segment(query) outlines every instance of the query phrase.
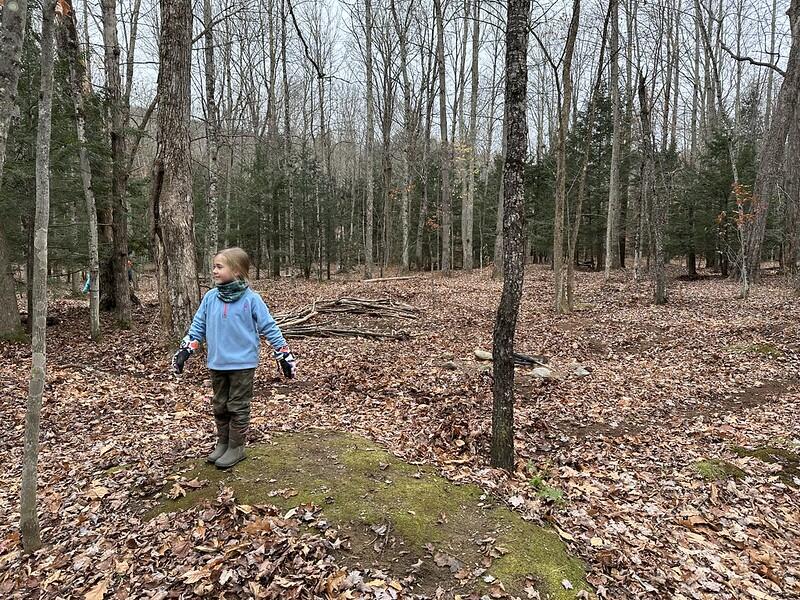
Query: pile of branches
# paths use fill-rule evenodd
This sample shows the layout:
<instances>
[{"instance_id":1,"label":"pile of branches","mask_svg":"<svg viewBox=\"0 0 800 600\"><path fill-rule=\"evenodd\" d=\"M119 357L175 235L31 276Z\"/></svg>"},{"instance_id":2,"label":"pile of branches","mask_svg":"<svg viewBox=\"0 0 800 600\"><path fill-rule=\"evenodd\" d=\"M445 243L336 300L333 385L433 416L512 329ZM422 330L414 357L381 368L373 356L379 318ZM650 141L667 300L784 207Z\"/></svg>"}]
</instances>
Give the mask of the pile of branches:
<instances>
[{"instance_id":1,"label":"pile of branches","mask_svg":"<svg viewBox=\"0 0 800 600\"><path fill-rule=\"evenodd\" d=\"M322 314L332 315L349 314L385 318L416 319L419 313L413 306L387 298L381 299L372 299L343 297L338 299L321 300L274 316L285 337L299 338L312 337L360 337L370 339L385 339L406 340L411 337L407 331L401 330L386 332L337 326L328 321L318 324L308 323L315 317Z\"/></svg>"}]
</instances>

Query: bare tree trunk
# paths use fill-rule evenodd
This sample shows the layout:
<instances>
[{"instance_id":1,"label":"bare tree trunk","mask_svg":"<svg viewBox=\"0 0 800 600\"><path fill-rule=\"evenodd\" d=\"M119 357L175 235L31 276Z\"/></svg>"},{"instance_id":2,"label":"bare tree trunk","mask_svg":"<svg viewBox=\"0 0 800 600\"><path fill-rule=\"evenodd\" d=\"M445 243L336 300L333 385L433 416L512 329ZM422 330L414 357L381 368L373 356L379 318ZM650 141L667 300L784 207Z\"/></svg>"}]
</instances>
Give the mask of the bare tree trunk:
<instances>
[{"instance_id":1,"label":"bare tree trunk","mask_svg":"<svg viewBox=\"0 0 800 600\"><path fill-rule=\"evenodd\" d=\"M161 16L161 40L159 46L160 65L158 83L159 107L157 118L157 151L153 166L150 205L151 245L157 268L162 327L167 334L175 338L184 334L199 304L199 292L195 259L190 148L190 94L192 13L190 0L160 0Z\"/></svg>"},{"instance_id":2,"label":"bare tree trunk","mask_svg":"<svg viewBox=\"0 0 800 600\"><path fill-rule=\"evenodd\" d=\"M499 185L495 243L494 248L494 260L492 274L492 278L503 277L505 270L503 263L504 259L503 247L504 231L503 225L504 221L504 199L505 195L504 182L505 178L502 177ZM501 163L505 170L505 165L507 153L507 131L506 116L504 113L501 129Z\"/></svg>"},{"instance_id":3,"label":"bare tree trunk","mask_svg":"<svg viewBox=\"0 0 800 600\"><path fill-rule=\"evenodd\" d=\"M567 36L562 67L559 122L556 149L555 213L554 220L554 243L553 248L555 295L554 307L556 312L560 314L569 312L569 307L567 293L567 270L564 263L572 257L565 257L564 238L564 232L566 201L566 140L568 132L572 95L572 81L571 68L580 14L580 0L574 0L572 17Z\"/></svg>"},{"instance_id":4,"label":"bare tree trunk","mask_svg":"<svg viewBox=\"0 0 800 600\"><path fill-rule=\"evenodd\" d=\"M509 0L507 6L505 121L507 125L507 153L503 176L505 181L504 238L504 271L503 290L497 312L493 336L493 363L494 367L491 460L492 466L514 471L514 365L513 360L515 331L524 278L524 249L523 245L524 211L524 173L527 149L528 130L526 116L528 23L529 0Z\"/></svg>"},{"instance_id":5,"label":"bare tree trunk","mask_svg":"<svg viewBox=\"0 0 800 600\"><path fill-rule=\"evenodd\" d=\"M797 274L797 263L800 252L800 171L797 167L800 162L800 104L795 109L795 115L790 124L788 135L788 140L784 165L784 186L787 218L786 227L786 255L784 259L788 273ZM795 289L800 288L800 279L795 284Z\"/></svg>"},{"instance_id":6,"label":"bare tree trunk","mask_svg":"<svg viewBox=\"0 0 800 600\"><path fill-rule=\"evenodd\" d=\"M448 142L446 94L446 76L444 60L444 30L442 13L441 0L434 0L434 9L437 31L437 56L439 83L439 106L440 134L441 184L440 188L441 196L441 212L442 216L441 223L441 270L446 276L451 274L450 256L451 248L450 244L452 231L451 216L452 209L451 204L450 177L450 152Z\"/></svg>"},{"instance_id":7,"label":"bare tree trunk","mask_svg":"<svg viewBox=\"0 0 800 600\"><path fill-rule=\"evenodd\" d=\"M289 215L288 222L289 266L293 268L295 255L294 214L294 183L292 161L292 149L290 119L290 94L287 69L287 43L286 20L286 0L282 0L281 46L282 82L284 93L284 154L283 167L286 189Z\"/></svg>"},{"instance_id":8,"label":"bare tree trunk","mask_svg":"<svg viewBox=\"0 0 800 600\"><path fill-rule=\"evenodd\" d=\"M667 294L664 247L664 237L666 221L666 207L665 190L660 190L658 180L663 178L663 174L655 173L655 154L653 146L652 131L650 116L650 109L644 77L640 73L639 84L640 118L641 118L643 151L646 165L645 174L649 173L648 180L652 183L653 227L654 243L653 247L654 257L654 279L655 283L654 300L655 304L659 305L667 303Z\"/></svg>"},{"instance_id":9,"label":"bare tree trunk","mask_svg":"<svg viewBox=\"0 0 800 600\"><path fill-rule=\"evenodd\" d=\"M421 95L425 94L425 105L426 109L424 131L422 132L424 137L422 156L421 177L423 188L423 196L420 208L415 249L415 261L418 269L422 269L423 265L422 255L424 234L429 202L429 187L428 183L430 146L431 138L433 104L435 100L434 91L436 78L437 63L431 56L431 62L427 63L429 68L423 74L421 89ZM431 26L431 36L433 37L436 28ZM433 44L431 37L431 49Z\"/></svg>"},{"instance_id":10,"label":"bare tree trunk","mask_svg":"<svg viewBox=\"0 0 800 600\"><path fill-rule=\"evenodd\" d=\"M679 89L679 52L681 51L680 40L680 23L682 12L682 0L677 0L677 8L674 12L674 29L673 48L675 48L672 73L673 98L672 111L672 120L670 130L670 140L669 147L672 152L675 152L677 148L677 129L678 111ZM666 140L667 135L665 130L664 135Z\"/></svg>"},{"instance_id":11,"label":"bare tree trunk","mask_svg":"<svg viewBox=\"0 0 800 600\"><path fill-rule=\"evenodd\" d=\"M697 161L699 153L698 136L698 110L701 98L700 83L700 47L701 45L699 27L699 21L700 17L698 13L695 19L695 46L693 66L693 92L691 122L691 160L693 164Z\"/></svg>"},{"instance_id":12,"label":"bare tree trunk","mask_svg":"<svg viewBox=\"0 0 800 600\"><path fill-rule=\"evenodd\" d=\"M99 269L98 230L96 204L92 182L92 175L85 130L85 120L84 97L82 89L87 77L79 52L76 15L71 0L69 14L65 16L67 27L67 50L70 73L70 84L76 119L76 129L79 146L80 168L88 221L89 248L89 274L90 334L92 339L96 341L100 339L99 300L100 292Z\"/></svg>"},{"instance_id":13,"label":"bare tree trunk","mask_svg":"<svg viewBox=\"0 0 800 600\"><path fill-rule=\"evenodd\" d=\"M766 106L765 121L764 126L767 131L771 124L772 109L773 101L773 86L774 72L770 68L767 75ZM773 0L772 4L771 15L770 41L769 58L770 62L776 61L776 31L777 9L777 0Z\"/></svg>"},{"instance_id":14,"label":"bare tree trunk","mask_svg":"<svg viewBox=\"0 0 800 600\"><path fill-rule=\"evenodd\" d=\"M131 310L130 291L127 276L128 244L127 217L127 200L128 158L126 148L125 126L127 119L124 113L120 67L120 49L117 33L116 0L102 0L101 5L102 9L107 93L110 106L111 127L112 174L111 193L111 230L104 228L105 234L111 233L111 239L103 240L112 244L112 253L109 264L107 284L102 287L109 292L109 305L115 308L117 320L122 327L129 327L131 320Z\"/></svg>"},{"instance_id":15,"label":"bare tree trunk","mask_svg":"<svg viewBox=\"0 0 800 600\"><path fill-rule=\"evenodd\" d=\"M621 135L619 88L619 19L618 10L619 0L611 0L611 10L610 85L612 108L612 120L613 124L611 165L606 230L605 257L605 280L609 281L614 255L618 255L618 247L614 240L615 225L614 218L618 211L617 206L619 202L620 182L619 184L620 168Z\"/></svg>"},{"instance_id":16,"label":"bare tree trunk","mask_svg":"<svg viewBox=\"0 0 800 600\"><path fill-rule=\"evenodd\" d=\"M367 166L365 170L366 186L365 229L365 263L364 278L368 279L373 277L373 226L374 194L373 166L374 124L373 89L373 57L372 52L373 25L372 4L371 0L365 0L365 11L366 46L365 50L366 70L366 158Z\"/></svg>"},{"instance_id":17,"label":"bare tree trunk","mask_svg":"<svg viewBox=\"0 0 800 600\"><path fill-rule=\"evenodd\" d=\"M214 46L212 0L204 0L203 7L204 38L205 86L206 113L208 186L206 203L207 225L204 243L205 257L202 268L203 275L210 281L213 258L218 249L219 228L218 223L218 167L219 123L216 102L216 72L214 60Z\"/></svg>"},{"instance_id":18,"label":"bare tree trunk","mask_svg":"<svg viewBox=\"0 0 800 600\"><path fill-rule=\"evenodd\" d=\"M409 248L409 216L410 196L413 184L410 174L410 166L414 144L415 134L411 111L411 84L408 73L408 61L407 38L409 26L407 19L401 23L396 7L395 0L391 0L391 9L395 28L399 39L401 66L401 72L403 85L404 119L404 149L401 160L401 175L402 179L401 198L401 223L402 235L401 262L403 271L408 271L410 265Z\"/></svg>"},{"instance_id":19,"label":"bare tree trunk","mask_svg":"<svg viewBox=\"0 0 800 600\"><path fill-rule=\"evenodd\" d=\"M480 21L480 0L475 0L472 33L471 95L470 100L470 112L468 150L467 185L466 198L463 203L462 212L462 234L463 256L463 267L465 271L471 272L473 267L473 222L476 180L476 157L477 115L479 51L480 33L479 25Z\"/></svg>"},{"instance_id":20,"label":"bare tree trunk","mask_svg":"<svg viewBox=\"0 0 800 600\"><path fill-rule=\"evenodd\" d=\"M37 481L38 449L42 399L46 373L46 337L48 250L48 231L50 204L50 191L49 172L53 84L55 0L49 0L43 4L41 41L41 80L38 110L36 161L36 193L33 289L32 338L32 367L26 411L23 462L21 485L20 530L24 552L30 554L41 547L40 527L37 512Z\"/></svg>"},{"instance_id":21,"label":"bare tree trunk","mask_svg":"<svg viewBox=\"0 0 800 600\"><path fill-rule=\"evenodd\" d=\"M0 48L4 48L0 55L0 186L2 186L4 164L11 117L13 113L16 100L18 79L20 74L21 54L26 28L27 10L27 0L17 0L16 4L9 3L5 5L0 23ZM20 335L21 329L13 276L4 228L0 222L0 337L16 337Z\"/></svg>"},{"instance_id":22,"label":"bare tree trunk","mask_svg":"<svg viewBox=\"0 0 800 600\"><path fill-rule=\"evenodd\" d=\"M783 167L786 141L790 126L800 99L800 0L792 0L788 12L792 35L791 45L783 82L778 93L775 110L764 140L759 159L759 165L753 189L753 218L747 222L744 234L744 267L748 270L749 279L753 284L758 282L760 271L761 248L766 227L766 219L770 201Z\"/></svg>"},{"instance_id":23,"label":"bare tree trunk","mask_svg":"<svg viewBox=\"0 0 800 600\"><path fill-rule=\"evenodd\" d=\"M589 164L591 157L591 145L597 104L603 77L605 54L608 36L608 27L616 1L612 0L605 18L600 47L597 70L589 101L586 119L586 132L583 145L583 158L577 197L574 206L572 224L567 220L566 224L568 238L566 256L567 282L567 304L570 313L574 307L574 285L575 257L582 214L583 203L586 195L586 189ZM607 249L605 257L608 261L609 253Z\"/></svg>"}]
</instances>

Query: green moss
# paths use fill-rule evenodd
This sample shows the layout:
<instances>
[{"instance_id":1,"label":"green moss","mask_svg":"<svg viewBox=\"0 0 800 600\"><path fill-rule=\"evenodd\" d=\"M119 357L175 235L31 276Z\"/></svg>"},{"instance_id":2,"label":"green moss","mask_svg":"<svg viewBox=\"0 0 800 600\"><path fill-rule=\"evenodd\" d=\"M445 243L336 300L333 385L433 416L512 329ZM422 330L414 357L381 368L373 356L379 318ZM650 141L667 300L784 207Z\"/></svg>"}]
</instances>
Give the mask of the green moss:
<instances>
[{"instance_id":1,"label":"green moss","mask_svg":"<svg viewBox=\"0 0 800 600\"><path fill-rule=\"evenodd\" d=\"M719 459L707 459L696 462L693 466L704 479L713 480L719 480L732 478L737 479L744 477L746 473L735 465L729 462Z\"/></svg>"},{"instance_id":2,"label":"green moss","mask_svg":"<svg viewBox=\"0 0 800 600\"><path fill-rule=\"evenodd\" d=\"M792 451L782 448L771 446L766 446L750 449L738 446L733 446L732 449L739 457L752 457L771 464L779 464L782 470L777 474L783 482L790 486L797 487L800 480L800 455Z\"/></svg>"},{"instance_id":3,"label":"green moss","mask_svg":"<svg viewBox=\"0 0 800 600\"><path fill-rule=\"evenodd\" d=\"M209 481L198 490L182 486L187 495L168 500L172 482L165 487L162 503L150 512L149 518L166 511L181 510L215 496L221 483L233 488L238 502L248 504L272 504L285 509L309 502L321 507L325 518L350 540L351 548L343 558L343 564L375 565L401 575L421 558L425 565L418 573L420 587L416 592L432 594L440 583L451 587L459 583L447 569L435 566L426 545L433 544L437 551L455 557L470 569L480 565L484 556L479 541L493 537L495 545L508 550L503 556L495 559L488 572L502 581L510 593L521 595L527 579L536 581L543 598L572 599L578 590L590 591L581 562L569 556L561 540L553 532L521 519L519 515L499 506L477 486L455 484L437 475L432 468L411 465L394 457L368 440L348 434L320 430L276 435L269 443L248 448L248 459L227 473L205 463L192 464L182 477ZM376 534L372 526L386 525L386 534L382 537ZM466 595L483 584L479 581L461 591ZM573 584L574 590L565 590L561 583L565 578ZM373 548L376 543L382 546L379 553Z\"/></svg>"},{"instance_id":4,"label":"green moss","mask_svg":"<svg viewBox=\"0 0 800 600\"><path fill-rule=\"evenodd\" d=\"M730 350L737 352L751 354L756 354L775 358L783 356L785 353L774 345L769 343L754 343L752 344L743 344L731 346Z\"/></svg>"},{"instance_id":5,"label":"green moss","mask_svg":"<svg viewBox=\"0 0 800 600\"><path fill-rule=\"evenodd\" d=\"M0 341L3 341L13 343L30 343L30 337L22 327L12 332L0 335Z\"/></svg>"}]
</instances>

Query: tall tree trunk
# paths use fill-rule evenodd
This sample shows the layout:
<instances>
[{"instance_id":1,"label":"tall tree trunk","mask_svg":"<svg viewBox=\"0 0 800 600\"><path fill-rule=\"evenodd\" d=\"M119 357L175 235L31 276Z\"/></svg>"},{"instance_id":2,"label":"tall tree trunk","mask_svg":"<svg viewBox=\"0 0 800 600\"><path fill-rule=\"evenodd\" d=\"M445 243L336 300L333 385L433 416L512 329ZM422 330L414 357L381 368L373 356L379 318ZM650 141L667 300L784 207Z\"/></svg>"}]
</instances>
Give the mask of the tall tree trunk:
<instances>
[{"instance_id":1,"label":"tall tree trunk","mask_svg":"<svg viewBox=\"0 0 800 600\"><path fill-rule=\"evenodd\" d=\"M528 131L526 117L528 24L529 0L509 0L507 6L505 120L507 124L507 152L503 176L505 183L504 232L504 272L503 289L497 312L493 336L493 362L494 366L491 460L493 466L512 471L514 467L514 420L513 416L514 394L514 339L524 276L523 228L524 214L524 174L526 158Z\"/></svg>"},{"instance_id":2,"label":"tall tree trunk","mask_svg":"<svg viewBox=\"0 0 800 600\"><path fill-rule=\"evenodd\" d=\"M111 199L112 208L110 212L111 228L105 227L106 243L111 243L112 251L104 279L108 283L102 287L109 292L108 306L115 309L118 322L124 327L129 327L131 320L131 307L130 292L127 275L128 247L127 214L127 198L128 160L126 146L125 127L127 119L123 102L120 68L120 49L117 32L116 0L102 0L101 5L102 9L107 93L111 119L111 142L112 164Z\"/></svg>"},{"instance_id":3,"label":"tall tree trunk","mask_svg":"<svg viewBox=\"0 0 800 600\"><path fill-rule=\"evenodd\" d=\"M744 266L751 282L757 283L760 272L761 249L766 227L766 219L771 198L783 168L786 140L797 107L800 102L800 0L792 0L787 12L791 28L792 40L784 78L778 94L775 109L761 149L758 169L753 189L753 218L747 222L744 232Z\"/></svg>"},{"instance_id":4,"label":"tall tree trunk","mask_svg":"<svg viewBox=\"0 0 800 600\"><path fill-rule=\"evenodd\" d=\"M415 136L414 125L412 121L411 96L411 84L408 73L408 61L407 38L408 28L407 21L401 22L397 10L395 0L391 0L391 9L395 28L399 39L401 70L403 90L404 139L404 147L401 159L401 175L402 179L401 192L401 224L402 234L401 263L403 271L408 271L410 265L409 246L409 217L410 197L413 183L410 174L410 167L414 145Z\"/></svg>"},{"instance_id":5,"label":"tall tree trunk","mask_svg":"<svg viewBox=\"0 0 800 600\"><path fill-rule=\"evenodd\" d=\"M585 199L588 174L595 117L604 71L605 53L608 37L608 26L616 0L611 0L608 11L605 18L600 47L597 70L589 101L585 123L586 133L583 142L583 157L577 196L573 211L572 224L567 220L566 224L568 237L566 254L567 284L567 303L570 313L574 307L575 258L582 215L583 204ZM608 262L609 252L606 248L606 259ZM614 253L614 247L610 253ZM620 135L617 130L616 135Z\"/></svg>"},{"instance_id":6,"label":"tall tree trunk","mask_svg":"<svg viewBox=\"0 0 800 600\"><path fill-rule=\"evenodd\" d=\"M555 209L554 226L554 242L553 249L555 292L554 308L558 314L569 312L569 307L567 293L567 277L566 260L572 260L572 257L565 257L564 238L564 230L566 206L566 140L568 132L573 87L572 82L571 68L580 14L580 0L574 0L572 17L567 35L561 78L560 110L556 151Z\"/></svg>"},{"instance_id":7,"label":"tall tree trunk","mask_svg":"<svg viewBox=\"0 0 800 600\"><path fill-rule=\"evenodd\" d=\"M153 166L150 205L151 246L157 267L158 285L162 327L165 333L176 339L184 334L199 304L199 292L195 256L190 149L190 94L192 13L190 0L160 0L161 16L161 35L159 47L160 65L158 83L159 109L157 117L157 151Z\"/></svg>"},{"instance_id":8,"label":"tall tree trunk","mask_svg":"<svg viewBox=\"0 0 800 600\"><path fill-rule=\"evenodd\" d=\"M797 166L800 162L800 104L795 109L795 115L791 122L788 134L787 153L784 163L784 187L787 207L786 211L787 215L786 234L787 239L785 261L788 273L797 274L797 263L800 252L800 171ZM795 289L800 288L800 279L795 282Z\"/></svg>"},{"instance_id":9,"label":"tall tree trunk","mask_svg":"<svg viewBox=\"0 0 800 600\"><path fill-rule=\"evenodd\" d=\"M365 44L366 80L366 159L367 165L365 170L366 188L365 227L365 264L364 277L368 279L373 277L373 232L374 190L373 167L374 123L373 90L373 60L372 49L373 25L372 4L371 0L365 0L365 18L366 40Z\"/></svg>"},{"instance_id":10,"label":"tall tree trunk","mask_svg":"<svg viewBox=\"0 0 800 600\"><path fill-rule=\"evenodd\" d=\"M34 303L33 312L30 316L32 324L32 367L26 411L22 475L21 482L20 531L24 551L29 554L41 547L40 527L37 512L37 473L39 436L42 400L46 371L46 334L48 255L48 231L50 204L50 148L53 84L55 0L47 0L43 5L41 40L41 80L38 109L36 160L36 193L33 289Z\"/></svg>"},{"instance_id":11,"label":"tall tree trunk","mask_svg":"<svg viewBox=\"0 0 800 600\"><path fill-rule=\"evenodd\" d=\"M664 245L664 239L666 220L666 189L661 189L664 175L658 172L655 163L655 155L650 114L650 107L645 84L644 76L640 74L639 79L639 90L640 114L642 129L642 141L646 167L645 172L647 179L651 184L653 224L654 284L655 282L654 299L655 304L659 305L667 303L667 294Z\"/></svg>"},{"instance_id":12,"label":"tall tree trunk","mask_svg":"<svg viewBox=\"0 0 800 600\"><path fill-rule=\"evenodd\" d=\"M470 100L470 111L468 149L467 185L466 198L463 202L462 211L462 234L463 256L463 267L465 271L471 272L473 265L473 221L476 178L476 154L478 79L480 31L479 27L480 19L480 0L475 0L472 33L471 95Z\"/></svg>"},{"instance_id":13,"label":"tall tree trunk","mask_svg":"<svg viewBox=\"0 0 800 600\"><path fill-rule=\"evenodd\" d=\"M620 171L621 135L619 87L619 17L618 12L619 0L611 0L610 85L612 108L612 147L608 205L606 226L605 261L605 281L610 280L610 272L615 260L614 254L618 256L618 246L615 242L614 235L616 225L614 219L618 211L620 184L619 180Z\"/></svg>"},{"instance_id":14,"label":"tall tree trunk","mask_svg":"<svg viewBox=\"0 0 800 600\"><path fill-rule=\"evenodd\" d=\"M0 59L0 188L2 185L4 164L11 117L14 112L21 62L21 53L26 29L27 7L27 0L17 0L16 3L6 2L0 22ZM17 337L21 332L21 328L13 275L4 228L0 222L0 337Z\"/></svg>"},{"instance_id":15,"label":"tall tree trunk","mask_svg":"<svg viewBox=\"0 0 800 600\"><path fill-rule=\"evenodd\" d=\"M206 114L208 187L206 203L207 225L204 243L204 252L205 258L203 262L202 273L210 281L213 258L218 249L219 230L218 223L218 166L219 124L216 100L216 72L214 60L214 46L212 0L204 0L203 5L204 38L205 46L204 50Z\"/></svg>"},{"instance_id":16,"label":"tall tree trunk","mask_svg":"<svg viewBox=\"0 0 800 600\"><path fill-rule=\"evenodd\" d=\"M89 268L90 334L92 339L96 341L100 339L99 300L100 292L99 269L98 230L96 204L92 181L92 175L85 129L84 86L88 76L81 59L77 31L77 19L71 0L69 14L65 16L67 28L67 53L70 76L70 85L76 118L76 130L79 147L80 169L88 221Z\"/></svg>"},{"instance_id":17,"label":"tall tree trunk","mask_svg":"<svg viewBox=\"0 0 800 600\"><path fill-rule=\"evenodd\" d=\"M294 219L294 183L292 163L292 151L290 117L290 94L287 67L287 43L286 20L286 0L282 0L281 46L282 80L284 95L284 149L283 172L288 204L288 244L289 264L290 268L294 266L295 250Z\"/></svg>"},{"instance_id":18,"label":"tall tree trunk","mask_svg":"<svg viewBox=\"0 0 800 600\"><path fill-rule=\"evenodd\" d=\"M446 76L444 60L444 31L441 0L434 0L434 9L437 31L437 44L436 53L438 66L439 88L440 151L441 205L441 271L446 275L450 275L451 270L450 259L451 247L450 243L452 231L451 216L452 211L451 202L450 179L450 152L448 144L446 92Z\"/></svg>"},{"instance_id":19,"label":"tall tree trunk","mask_svg":"<svg viewBox=\"0 0 800 600\"><path fill-rule=\"evenodd\" d=\"M422 133L423 137L423 144L421 174L421 178L423 190L423 197L421 201L415 246L415 260L417 269L423 269L423 241L429 202L429 162L431 139L433 105L435 100L435 84L437 77L436 72L438 63L432 60L424 75L421 89L425 94L425 105L426 109L424 129ZM432 37L436 27L431 27ZM434 42L431 41L431 49Z\"/></svg>"}]
</instances>

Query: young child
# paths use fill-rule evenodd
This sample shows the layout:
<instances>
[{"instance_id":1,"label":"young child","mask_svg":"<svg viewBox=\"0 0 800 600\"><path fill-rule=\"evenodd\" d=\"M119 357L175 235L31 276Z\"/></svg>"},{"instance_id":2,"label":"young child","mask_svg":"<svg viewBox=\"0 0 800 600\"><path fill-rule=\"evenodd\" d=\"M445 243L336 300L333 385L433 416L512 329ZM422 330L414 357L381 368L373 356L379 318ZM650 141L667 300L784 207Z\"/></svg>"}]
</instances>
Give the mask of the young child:
<instances>
[{"instance_id":1,"label":"young child","mask_svg":"<svg viewBox=\"0 0 800 600\"><path fill-rule=\"evenodd\" d=\"M245 458L245 440L250 418L250 405L253 395L254 372L259 360L260 336L266 337L274 350L273 356L288 379L295 376L296 362L280 330L260 295L249 288L247 278L251 260L242 248L233 247L221 251L215 256L212 273L216 287L206 293L188 331L173 358L172 367L176 374L182 373L186 361L196 350L204 338L207 346L207 363L211 376L214 395L212 403L217 432L217 445L207 459L220 468L229 468Z\"/></svg>"}]
</instances>

